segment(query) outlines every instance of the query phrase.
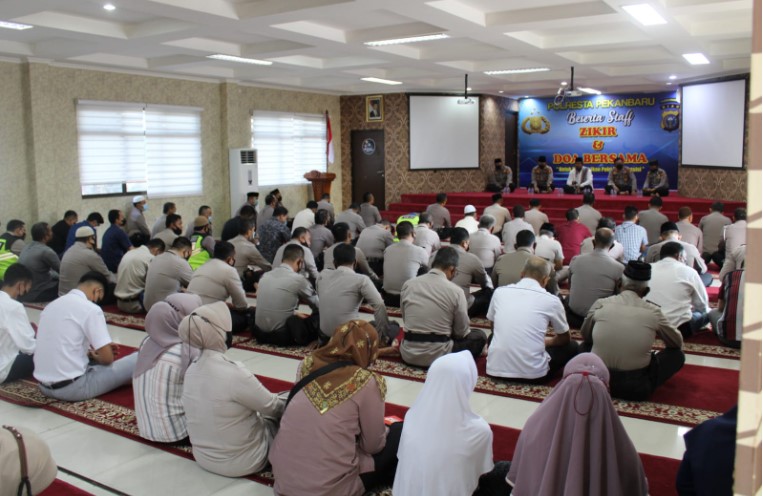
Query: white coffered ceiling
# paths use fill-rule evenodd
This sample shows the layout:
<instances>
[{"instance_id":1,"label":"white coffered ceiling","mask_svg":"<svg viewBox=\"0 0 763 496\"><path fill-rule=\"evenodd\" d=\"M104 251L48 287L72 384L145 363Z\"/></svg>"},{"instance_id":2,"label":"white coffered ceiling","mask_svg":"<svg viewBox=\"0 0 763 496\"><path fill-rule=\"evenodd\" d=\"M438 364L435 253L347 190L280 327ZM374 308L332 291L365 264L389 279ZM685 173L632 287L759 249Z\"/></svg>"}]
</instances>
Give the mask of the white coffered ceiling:
<instances>
[{"instance_id":1,"label":"white coffered ceiling","mask_svg":"<svg viewBox=\"0 0 763 496\"><path fill-rule=\"evenodd\" d=\"M105 0L0 0L0 20L31 24L35 28L22 31L0 29L0 56L183 76L195 76L262 85L292 87L341 94L389 92L440 92L463 91L463 75L468 72L473 92L516 96L553 94L575 65L575 84L610 92L668 89L669 75L678 76L674 83L748 71L750 63L753 0L311 0L113 0L116 10L104 11ZM644 26L624 12L622 6L648 2L668 21L664 25ZM449 39L373 48L363 42L436 33L448 33ZM217 53L273 61L268 67L207 59ZM550 72L489 76L483 71L548 66ZM691 66L681 54L701 51L711 60L709 65ZM389 86L361 81L362 76L402 81L403 85Z\"/></svg>"}]
</instances>

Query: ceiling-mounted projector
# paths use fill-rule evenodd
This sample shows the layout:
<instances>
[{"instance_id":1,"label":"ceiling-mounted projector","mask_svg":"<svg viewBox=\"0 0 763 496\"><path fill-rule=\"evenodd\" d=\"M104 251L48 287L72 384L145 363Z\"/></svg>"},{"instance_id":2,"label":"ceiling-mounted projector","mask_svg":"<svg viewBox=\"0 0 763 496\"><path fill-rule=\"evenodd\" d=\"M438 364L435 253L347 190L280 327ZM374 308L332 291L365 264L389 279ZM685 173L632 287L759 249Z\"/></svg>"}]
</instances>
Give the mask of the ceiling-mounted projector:
<instances>
[{"instance_id":1,"label":"ceiling-mounted projector","mask_svg":"<svg viewBox=\"0 0 763 496\"><path fill-rule=\"evenodd\" d=\"M464 97L458 100L457 103L462 105L467 104L474 104L477 102L476 101L469 97L468 94L468 74L465 74L465 76Z\"/></svg>"},{"instance_id":2,"label":"ceiling-mounted projector","mask_svg":"<svg viewBox=\"0 0 763 496\"><path fill-rule=\"evenodd\" d=\"M459 104L475 104L476 102L475 100L469 97L465 97L467 98L461 98L456 102Z\"/></svg>"}]
</instances>

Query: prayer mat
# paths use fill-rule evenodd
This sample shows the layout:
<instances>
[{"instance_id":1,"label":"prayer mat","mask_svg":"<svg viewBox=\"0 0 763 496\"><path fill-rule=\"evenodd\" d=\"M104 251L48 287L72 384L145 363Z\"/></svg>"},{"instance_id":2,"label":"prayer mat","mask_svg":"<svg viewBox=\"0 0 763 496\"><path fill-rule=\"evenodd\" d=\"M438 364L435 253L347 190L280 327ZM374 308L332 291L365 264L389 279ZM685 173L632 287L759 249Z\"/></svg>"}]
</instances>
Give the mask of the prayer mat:
<instances>
[{"instance_id":1,"label":"prayer mat","mask_svg":"<svg viewBox=\"0 0 763 496\"><path fill-rule=\"evenodd\" d=\"M0 399L29 406L40 407L50 411L87 424L189 459L193 459L191 447L170 446L145 440L139 437L134 410L132 386L125 386L93 400L71 403L53 400L42 395L33 380L22 380L0 385ZM640 454L649 483L651 496L666 496L675 494L674 489L676 475L680 461L662 457ZM493 435L494 460L511 460L521 430L491 424ZM290 389L293 383L261 376L257 376L264 386L274 393ZM274 481L272 472L264 471L246 478L272 487ZM385 406L385 415L395 415L403 419L408 408L388 402ZM89 494L85 492L57 492L45 496L59 496L71 494L78 496ZM377 496L391 496L391 490L387 488L370 494Z\"/></svg>"},{"instance_id":2,"label":"prayer mat","mask_svg":"<svg viewBox=\"0 0 763 496\"><path fill-rule=\"evenodd\" d=\"M52 484L37 496L92 496L91 493L85 491L79 488L59 479L55 479Z\"/></svg>"}]
</instances>

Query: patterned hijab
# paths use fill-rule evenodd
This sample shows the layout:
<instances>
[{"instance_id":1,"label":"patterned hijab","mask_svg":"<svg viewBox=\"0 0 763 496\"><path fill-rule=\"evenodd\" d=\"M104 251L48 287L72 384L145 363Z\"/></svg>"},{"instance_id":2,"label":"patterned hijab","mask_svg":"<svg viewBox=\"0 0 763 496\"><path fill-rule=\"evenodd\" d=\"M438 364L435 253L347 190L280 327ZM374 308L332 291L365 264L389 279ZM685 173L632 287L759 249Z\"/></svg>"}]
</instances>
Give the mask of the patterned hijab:
<instances>
[{"instance_id":1,"label":"patterned hijab","mask_svg":"<svg viewBox=\"0 0 763 496\"><path fill-rule=\"evenodd\" d=\"M310 373L335 362L346 361L352 362L354 365L339 368L322 376L306 385L303 390L310 401L320 413L324 414L331 409L347 400L364 387L373 376L379 388L383 400L386 394L386 385L383 378L367 370L374 362L378 355L379 338L375 328L364 320L352 320L337 328L329 342L324 346L316 350L303 361L300 371L300 377L304 377Z\"/></svg>"}]
</instances>

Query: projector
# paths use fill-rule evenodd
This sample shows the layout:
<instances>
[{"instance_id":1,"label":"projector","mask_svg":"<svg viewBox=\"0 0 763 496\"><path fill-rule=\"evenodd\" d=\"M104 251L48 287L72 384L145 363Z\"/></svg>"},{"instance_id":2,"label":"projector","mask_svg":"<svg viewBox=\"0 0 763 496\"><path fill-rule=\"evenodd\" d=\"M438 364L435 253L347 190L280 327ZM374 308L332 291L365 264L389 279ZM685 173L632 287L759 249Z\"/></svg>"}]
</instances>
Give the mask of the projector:
<instances>
[{"instance_id":1,"label":"projector","mask_svg":"<svg viewBox=\"0 0 763 496\"><path fill-rule=\"evenodd\" d=\"M462 98L457 101L457 103L462 105L469 104L475 104L476 102L472 98L468 97L466 98Z\"/></svg>"},{"instance_id":2,"label":"projector","mask_svg":"<svg viewBox=\"0 0 763 496\"><path fill-rule=\"evenodd\" d=\"M583 92L579 90L575 89L571 90L568 90L564 91L564 96L567 97L579 97L583 95Z\"/></svg>"}]
</instances>

